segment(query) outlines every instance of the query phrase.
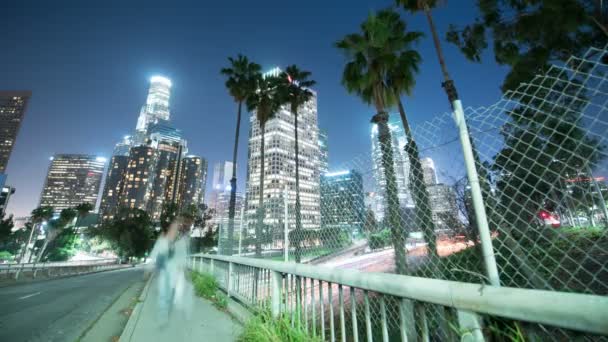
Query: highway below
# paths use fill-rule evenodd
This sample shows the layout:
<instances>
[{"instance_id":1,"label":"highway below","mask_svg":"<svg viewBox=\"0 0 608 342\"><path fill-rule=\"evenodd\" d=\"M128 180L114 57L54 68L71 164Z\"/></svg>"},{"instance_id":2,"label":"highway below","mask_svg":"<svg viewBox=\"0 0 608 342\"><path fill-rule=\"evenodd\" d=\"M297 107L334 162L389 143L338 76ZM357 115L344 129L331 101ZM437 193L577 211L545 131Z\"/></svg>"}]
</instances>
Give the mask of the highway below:
<instances>
[{"instance_id":1,"label":"highway below","mask_svg":"<svg viewBox=\"0 0 608 342\"><path fill-rule=\"evenodd\" d=\"M128 288L143 279L143 268L136 267L120 270L103 272L86 275L9 286L0 288L0 341L14 342L25 341L42 341L75 342L87 328Z\"/></svg>"}]
</instances>

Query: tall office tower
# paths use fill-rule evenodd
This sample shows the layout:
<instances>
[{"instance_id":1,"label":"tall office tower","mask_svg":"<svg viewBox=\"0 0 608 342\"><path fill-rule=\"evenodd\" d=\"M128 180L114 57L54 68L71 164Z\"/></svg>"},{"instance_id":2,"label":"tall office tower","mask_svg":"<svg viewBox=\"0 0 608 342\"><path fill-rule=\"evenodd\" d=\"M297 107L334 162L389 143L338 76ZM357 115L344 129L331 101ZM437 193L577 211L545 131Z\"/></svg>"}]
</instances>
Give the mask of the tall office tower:
<instances>
[{"instance_id":1,"label":"tall office tower","mask_svg":"<svg viewBox=\"0 0 608 342\"><path fill-rule=\"evenodd\" d=\"M111 219L119 208L120 204L120 195L122 194L126 178L125 179L129 159L128 155L115 154L111 159L107 174L99 211L103 219Z\"/></svg>"},{"instance_id":2,"label":"tall office tower","mask_svg":"<svg viewBox=\"0 0 608 342\"><path fill-rule=\"evenodd\" d=\"M458 219L458 210L456 200L456 195L453 188L447 185L439 183L441 184L427 185L427 191L429 195L429 200L432 212L432 217L436 230L446 229L450 228L449 226L450 222Z\"/></svg>"},{"instance_id":3,"label":"tall office tower","mask_svg":"<svg viewBox=\"0 0 608 342\"><path fill-rule=\"evenodd\" d=\"M328 138L326 130L319 129L319 152L320 150L319 157L319 167L321 175L326 174L329 170L329 166L328 143Z\"/></svg>"},{"instance_id":4,"label":"tall office tower","mask_svg":"<svg viewBox=\"0 0 608 342\"><path fill-rule=\"evenodd\" d=\"M230 181L232 176L232 171L233 163L229 161L223 161L215 164L213 170L212 187L208 202L209 208L216 209L218 199L221 193L225 192L229 193L231 189L230 185Z\"/></svg>"},{"instance_id":5,"label":"tall office tower","mask_svg":"<svg viewBox=\"0 0 608 342\"><path fill-rule=\"evenodd\" d=\"M392 141L393 163L397 185L397 190L400 208L411 209L414 205L409 187L410 183L409 177L410 167L409 159L405 153L404 148L406 144L406 140L405 135L396 115L392 115L388 123ZM385 216L385 212L387 208L386 197L386 182L384 168L382 162L383 157L380 144L378 140L378 127L373 123L371 131L372 153L373 174L375 179L375 190L377 203L375 213L376 217L380 222Z\"/></svg>"},{"instance_id":6,"label":"tall office tower","mask_svg":"<svg viewBox=\"0 0 608 342\"><path fill-rule=\"evenodd\" d=\"M31 96L31 92L27 91L0 91L0 173L4 173L6 169L20 126L24 116L28 100Z\"/></svg>"},{"instance_id":7,"label":"tall office tower","mask_svg":"<svg viewBox=\"0 0 608 342\"><path fill-rule=\"evenodd\" d=\"M154 123L159 119L166 120L170 120L170 111L169 107L170 101L170 92L172 84L170 80L161 76L153 76L150 81L150 86L145 106L143 104L137 123L136 130L140 133L145 133L149 124Z\"/></svg>"},{"instance_id":8,"label":"tall office tower","mask_svg":"<svg viewBox=\"0 0 608 342\"><path fill-rule=\"evenodd\" d=\"M51 160L46 179L41 195L40 202L40 206L51 206L57 212L70 207L74 207L82 203L89 203L95 206L98 198L102 178L106 162L105 158L92 155L76 154L56 154Z\"/></svg>"},{"instance_id":9,"label":"tall office tower","mask_svg":"<svg viewBox=\"0 0 608 342\"><path fill-rule=\"evenodd\" d=\"M219 229L218 242L218 248L220 251L224 251L224 246L226 246L228 239L229 209L230 191L218 192L210 224L212 225L213 229ZM234 227L234 238L235 240L233 246L236 251L238 248L238 242L240 234L241 220L241 215L245 199L242 193L238 192L236 193Z\"/></svg>"},{"instance_id":10,"label":"tall office tower","mask_svg":"<svg viewBox=\"0 0 608 342\"><path fill-rule=\"evenodd\" d=\"M127 168L125 174L124 183L120 199L121 207L142 209L146 210L150 201L155 174L154 172L157 160L157 152L154 147L145 145L131 147Z\"/></svg>"},{"instance_id":11,"label":"tall office tower","mask_svg":"<svg viewBox=\"0 0 608 342\"><path fill-rule=\"evenodd\" d=\"M361 174L355 170L327 173L321 176L321 201L320 205L321 213L321 228L339 228L351 232L360 231L364 222L365 206L365 197L363 189L363 179Z\"/></svg>"},{"instance_id":12,"label":"tall office tower","mask_svg":"<svg viewBox=\"0 0 608 342\"><path fill-rule=\"evenodd\" d=\"M113 151L113 156L119 155L120 156L129 156L130 148L131 148L133 144L133 140L131 136L127 135L123 137L123 140L117 143Z\"/></svg>"},{"instance_id":13,"label":"tall office tower","mask_svg":"<svg viewBox=\"0 0 608 342\"><path fill-rule=\"evenodd\" d=\"M434 161L430 158L426 157L428 158L422 158L421 161L421 167L422 167L424 183L427 185L433 185L438 183Z\"/></svg>"},{"instance_id":14,"label":"tall office tower","mask_svg":"<svg viewBox=\"0 0 608 342\"><path fill-rule=\"evenodd\" d=\"M6 209L8 205L10 197L15 193L15 188L11 187L10 185L6 185L0 184L0 218L6 213Z\"/></svg>"},{"instance_id":15,"label":"tall office tower","mask_svg":"<svg viewBox=\"0 0 608 342\"><path fill-rule=\"evenodd\" d=\"M284 219L284 192L287 188L288 196L287 201L289 210L288 223L291 230L295 227L295 153L294 116L288 106L282 106L275 117L266 123L265 132L265 165L264 192L265 224L273 228L273 242L283 241L283 230L282 223ZM317 114L317 95L313 90L313 97L298 109L299 160L301 211L302 224L304 229L315 229L320 227L320 183L318 129ZM261 158L261 131L256 116L256 112L252 112L250 116L250 122L246 200L247 229L253 234L255 229L258 204Z\"/></svg>"},{"instance_id":16,"label":"tall office tower","mask_svg":"<svg viewBox=\"0 0 608 342\"><path fill-rule=\"evenodd\" d=\"M156 162L153 169L154 176L151 183L152 186L148 203L148 212L153 220L159 220L164 206L167 201L175 202L175 198L177 194L178 187L175 186L180 176L179 167L182 154L182 146L179 142L163 140L158 141L153 141L152 147L156 149Z\"/></svg>"},{"instance_id":17,"label":"tall office tower","mask_svg":"<svg viewBox=\"0 0 608 342\"><path fill-rule=\"evenodd\" d=\"M199 207L204 201L205 187L207 176L207 162L205 159L198 156L189 155L182 159L179 181L178 201L180 209L184 210L186 208L192 205Z\"/></svg>"}]
</instances>

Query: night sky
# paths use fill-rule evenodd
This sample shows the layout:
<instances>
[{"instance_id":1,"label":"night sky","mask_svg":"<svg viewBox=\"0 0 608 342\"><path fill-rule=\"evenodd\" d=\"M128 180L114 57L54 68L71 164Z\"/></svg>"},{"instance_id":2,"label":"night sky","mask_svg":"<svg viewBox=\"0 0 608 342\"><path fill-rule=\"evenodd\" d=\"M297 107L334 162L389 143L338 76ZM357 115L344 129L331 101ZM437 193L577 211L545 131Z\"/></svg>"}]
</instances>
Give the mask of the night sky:
<instances>
[{"instance_id":1,"label":"night sky","mask_svg":"<svg viewBox=\"0 0 608 342\"><path fill-rule=\"evenodd\" d=\"M312 72L317 84L319 125L328 131L330 168L370 152L370 120L373 110L345 91L339 82L345 58L333 47L333 43L348 33L358 31L359 25L370 12L392 5L390 0L352 0L260 1L199 1L195 2L163 1L138 1L103 2L104 7L85 8L60 1L4 1L0 8L0 31L2 46L0 57L0 90L31 90L33 94L7 170L9 184L17 189L7 212L25 216L37 205L50 157L55 153L89 153L110 157L114 144L135 128L140 108L145 100L149 78L156 74L166 75L174 82L171 103L172 120L188 140L190 152L208 158L210 179L214 162L231 159L236 106L224 87L224 79L218 72L226 64L226 57L243 53L266 68L294 64ZM409 30L421 30L427 35L418 48L424 60L413 95L403 101L414 125L450 109L440 85L441 76L425 18L419 15L404 15ZM499 85L507 70L496 65L491 55L486 55L483 64L469 63L454 47L445 43L444 47L448 64L465 106L490 105L500 97ZM438 28L443 35L450 23L461 24L470 21L475 13L474 1L452 1L434 13ZM239 161L239 187L243 190L247 150L248 119L243 121Z\"/></svg>"}]
</instances>

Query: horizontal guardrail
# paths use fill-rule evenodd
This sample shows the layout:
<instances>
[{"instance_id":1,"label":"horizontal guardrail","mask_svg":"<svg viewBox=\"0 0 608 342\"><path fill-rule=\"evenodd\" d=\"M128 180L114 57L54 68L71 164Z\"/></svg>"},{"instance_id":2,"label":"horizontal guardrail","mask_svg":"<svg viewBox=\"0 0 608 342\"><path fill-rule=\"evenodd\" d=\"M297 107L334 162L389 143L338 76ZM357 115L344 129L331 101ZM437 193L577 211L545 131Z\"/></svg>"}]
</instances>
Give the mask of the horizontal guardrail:
<instances>
[{"instance_id":1,"label":"horizontal guardrail","mask_svg":"<svg viewBox=\"0 0 608 342\"><path fill-rule=\"evenodd\" d=\"M129 267L132 265L123 265L119 264L117 259L104 259L102 260L81 261L73 262L60 262L38 263L12 264L6 264L0 265L0 276L6 279L12 279L17 280L28 276L34 279L40 277L45 277L49 278L68 275L88 273L117 268Z\"/></svg>"},{"instance_id":2,"label":"horizontal guardrail","mask_svg":"<svg viewBox=\"0 0 608 342\"><path fill-rule=\"evenodd\" d=\"M296 277L296 286L300 286L303 278L305 287L307 283L306 278L310 279L310 287L315 286L315 280L319 285L318 291L322 299L323 282L327 282L330 294L333 285L338 285L340 293L340 302L342 306L342 288L346 286L352 290L363 290L367 301L367 292L454 308L461 313L475 313L501 317L521 321L543 324L586 332L608 335L608 297L593 295L493 286L383 273L365 272L332 268L241 257L197 254L192 256L191 268L209 271L226 279L219 279L219 283L226 289L229 295L233 292L238 298L239 286L232 283L241 281L254 283L254 305L260 291L258 287L271 287L261 290L272 302L273 313L277 314L286 303L276 302L283 300L286 289L293 287L288 278ZM238 267L258 270L239 280L239 276L235 271ZM312 305L315 305L315 290L312 290ZM304 290L304 295L307 299L311 295ZM301 301L303 297L297 297L297 302ZM301 287L295 292L301 294ZM407 328L403 327L403 335ZM343 307L340 311L343 316Z\"/></svg>"}]
</instances>

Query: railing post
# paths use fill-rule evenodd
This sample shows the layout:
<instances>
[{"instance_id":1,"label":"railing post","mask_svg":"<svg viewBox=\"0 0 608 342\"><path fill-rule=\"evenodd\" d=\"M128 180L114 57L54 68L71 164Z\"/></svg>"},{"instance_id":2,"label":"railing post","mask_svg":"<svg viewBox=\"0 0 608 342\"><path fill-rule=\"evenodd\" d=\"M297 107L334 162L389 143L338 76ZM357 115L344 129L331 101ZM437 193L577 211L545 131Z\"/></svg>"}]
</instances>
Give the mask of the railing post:
<instances>
[{"instance_id":1,"label":"railing post","mask_svg":"<svg viewBox=\"0 0 608 342\"><path fill-rule=\"evenodd\" d=\"M209 273L212 275L214 275L214 259L210 259Z\"/></svg>"},{"instance_id":2,"label":"railing post","mask_svg":"<svg viewBox=\"0 0 608 342\"><path fill-rule=\"evenodd\" d=\"M233 263L231 262L228 263L228 268L226 286L227 295L230 299L231 293L231 284L233 268Z\"/></svg>"},{"instance_id":3,"label":"railing post","mask_svg":"<svg viewBox=\"0 0 608 342\"><path fill-rule=\"evenodd\" d=\"M457 310L457 315L461 333L461 341L471 341L480 342L485 341L481 328L481 323L478 316L474 313L469 311L461 310Z\"/></svg>"},{"instance_id":4,"label":"railing post","mask_svg":"<svg viewBox=\"0 0 608 342\"><path fill-rule=\"evenodd\" d=\"M272 293L271 300L271 310L272 316L276 318L280 315L281 307L281 300L282 296L281 291L283 279L282 274L276 271L271 271L271 289Z\"/></svg>"}]
</instances>

